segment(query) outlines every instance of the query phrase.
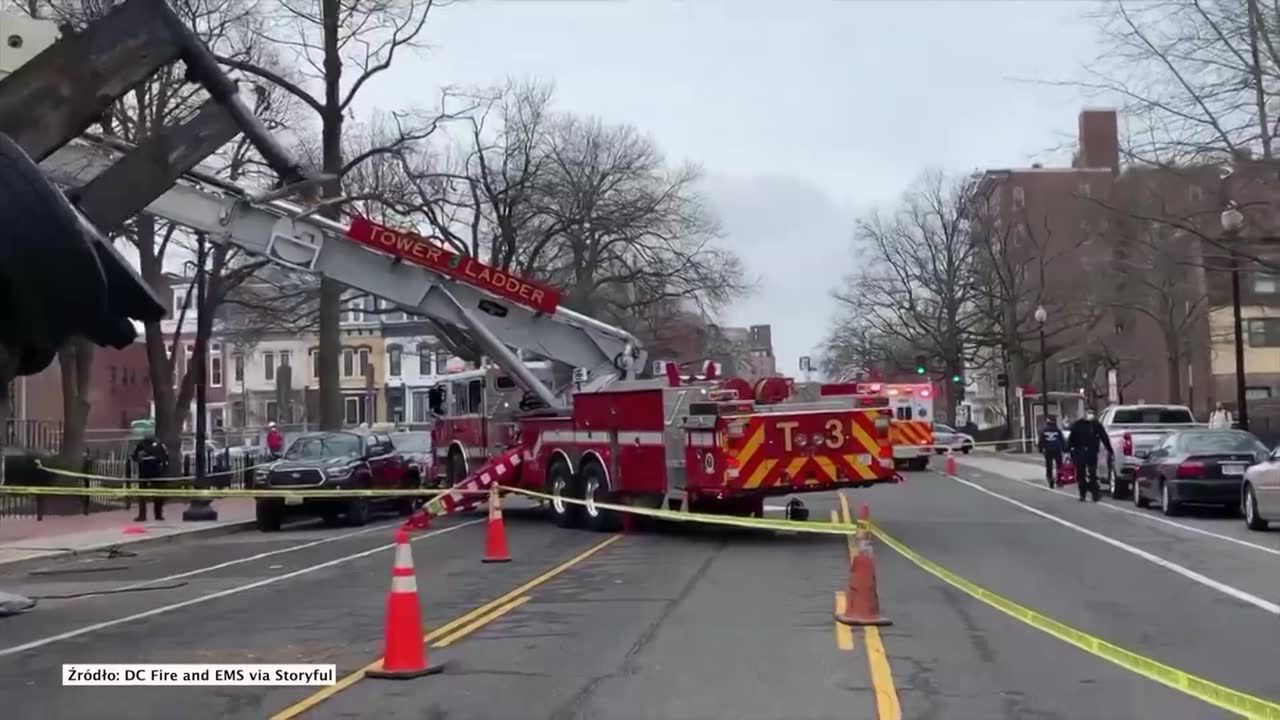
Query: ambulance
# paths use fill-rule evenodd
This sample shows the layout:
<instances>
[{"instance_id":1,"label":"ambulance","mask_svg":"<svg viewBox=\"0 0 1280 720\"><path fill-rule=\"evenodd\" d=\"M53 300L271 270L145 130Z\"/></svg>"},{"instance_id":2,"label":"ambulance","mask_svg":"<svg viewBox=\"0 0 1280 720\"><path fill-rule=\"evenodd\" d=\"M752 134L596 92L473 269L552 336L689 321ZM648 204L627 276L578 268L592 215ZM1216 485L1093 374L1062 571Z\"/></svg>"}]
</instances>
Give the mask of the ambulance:
<instances>
[{"instance_id":1,"label":"ambulance","mask_svg":"<svg viewBox=\"0 0 1280 720\"><path fill-rule=\"evenodd\" d=\"M929 460L934 453L933 425L935 389L931 383L864 383L859 386L860 393L886 398L892 415L890 427L890 438L896 468L920 471L927 469Z\"/></svg>"}]
</instances>

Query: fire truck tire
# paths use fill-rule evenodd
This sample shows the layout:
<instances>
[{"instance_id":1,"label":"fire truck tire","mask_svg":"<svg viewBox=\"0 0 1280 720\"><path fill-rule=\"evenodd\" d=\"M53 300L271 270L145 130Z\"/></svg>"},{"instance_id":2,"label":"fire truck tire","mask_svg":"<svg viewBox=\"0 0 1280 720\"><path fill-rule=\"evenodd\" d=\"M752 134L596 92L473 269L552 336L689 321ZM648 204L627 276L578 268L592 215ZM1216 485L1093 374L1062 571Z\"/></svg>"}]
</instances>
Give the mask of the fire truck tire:
<instances>
[{"instance_id":1,"label":"fire truck tire","mask_svg":"<svg viewBox=\"0 0 1280 720\"><path fill-rule=\"evenodd\" d=\"M549 507L553 522L558 526L564 528L578 527L581 523L584 513L581 505L564 501L560 498L580 499L582 496L580 483L563 460L556 459L552 462L548 472L547 492L552 498Z\"/></svg>"},{"instance_id":2,"label":"fire truck tire","mask_svg":"<svg viewBox=\"0 0 1280 720\"><path fill-rule=\"evenodd\" d=\"M446 473L446 483L448 487L454 487L461 483L467 477L467 471L465 459L460 451L459 452L456 447L450 450L448 457L448 463Z\"/></svg>"},{"instance_id":3,"label":"fire truck tire","mask_svg":"<svg viewBox=\"0 0 1280 720\"><path fill-rule=\"evenodd\" d=\"M583 497L587 504L584 508L584 521L588 529L599 532L613 532L621 528L621 517L618 512L595 507L596 503L614 504L619 499L610 490L603 468L596 462L590 462L584 465L581 474Z\"/></svg>"}]
</instances>

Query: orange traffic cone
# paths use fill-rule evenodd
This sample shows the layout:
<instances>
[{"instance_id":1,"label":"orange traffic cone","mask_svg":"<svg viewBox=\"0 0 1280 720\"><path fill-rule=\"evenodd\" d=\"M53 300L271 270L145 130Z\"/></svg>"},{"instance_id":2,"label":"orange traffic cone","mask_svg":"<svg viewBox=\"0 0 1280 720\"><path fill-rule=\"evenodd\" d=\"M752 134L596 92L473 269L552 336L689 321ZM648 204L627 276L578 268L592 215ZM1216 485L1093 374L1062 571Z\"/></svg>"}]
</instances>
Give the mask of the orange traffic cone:
<instances>
[{"instance_id":1,"label":"orange traffic cone","mask_svg":"<svg viewBox=\"0 0 1280 720\"><path fill-rule=\"evenodd\" d=\"M409 679L441 672L441 666L428 666L415 575L408 533L402 528L396 535L396 552L390 592L388 597L383 660L380 668L366 671L365 677L384 679Z\"/></svg>"},{"instance_id":2,"label":"orange traffic cone","mask_svg":"<svg viewBox=\"0 0 1280 720\"><path fill-rule=\"evenodd\" d=\"M882 616L880 612L873 554L868 528L869 518L869 509L865 503L860 508L859 517L860 525L856 542L856 552L852 559L848 595L847 612L835 614L836 620L846 625L861 626L886 626L892 624L890 620Z\"/></svg>"},{"instance_id":3,"label":"orange traffic cone","mask_svg":"<svg viewBox=\"0 0 1280 720\"><path fill-rule=\"evenodd\" d=\"M944 468L946 474L953 475L956 473L956 464L955 459L951 451L949 450L946 452Z\"/></svg>"},{"instance_id":4,"label":"orange traffic cone","mask_svg":"<svg viewBox=\"0 0 1280 720\"><path fill-rule=\"evenodd\" d=\"M488 563L507 562L511 560L500 503L498 490L496 483L490 490L486 545L486 553L482 561Z\"/></svg>"}]
</instances>

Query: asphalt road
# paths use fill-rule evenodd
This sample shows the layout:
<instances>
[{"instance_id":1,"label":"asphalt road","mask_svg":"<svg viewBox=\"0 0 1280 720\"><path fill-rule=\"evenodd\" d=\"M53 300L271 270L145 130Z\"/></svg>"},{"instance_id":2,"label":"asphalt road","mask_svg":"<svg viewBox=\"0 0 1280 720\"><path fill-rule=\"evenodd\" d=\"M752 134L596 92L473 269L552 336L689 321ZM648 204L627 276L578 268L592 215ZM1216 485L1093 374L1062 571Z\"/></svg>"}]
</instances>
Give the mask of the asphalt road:
<instances>
[{"instance_id":1,"label":"asphalt road","mask_svg":"<svg viewBox=\"0 0 1280 720\"><path fill-rule=\"evenodd\" d=\"M0 586L47 598L151 583L152 589L43 601L33 613L0 620L0 694L11 717L94 718L483 718L612 719L813 718L1211 718L1231 715L1063 642L953 587L882 543L874 543L882 610L895 623L876 632L838 630L831 612L848 579L849 551L842 536L789 535L675 525L615 536L556 529L531 510L507 509L513 563L481 564L485 526L478 516L449 519L415 536L414 553L426 626L447 629L431 633L430 661L445 665L444 674L403 682L352 678L333 688L61 688L61 664L97 662L209 663L334 662L345 678L378 658L390 571L392 521L358 531L315 527L268 535L247 533L144 549L136 558L50 565L71 574L0 574ZM976 461L960 468L960 481L935 473L911 473L906 484L847 493L854 506L867 501L878 526L903 545L973 583L1079 630L1189 673L1268 699L1280 698L1274 659L1280 640L1273 603L1280 602L1280 534L1246 533L1240 521L1218 516L1180 518L1172 525L1152 512L1084 503L1036 486L1036 471ZM816 520L840 507L835 494L805 498Z\"/></svg>"}]
</instances>

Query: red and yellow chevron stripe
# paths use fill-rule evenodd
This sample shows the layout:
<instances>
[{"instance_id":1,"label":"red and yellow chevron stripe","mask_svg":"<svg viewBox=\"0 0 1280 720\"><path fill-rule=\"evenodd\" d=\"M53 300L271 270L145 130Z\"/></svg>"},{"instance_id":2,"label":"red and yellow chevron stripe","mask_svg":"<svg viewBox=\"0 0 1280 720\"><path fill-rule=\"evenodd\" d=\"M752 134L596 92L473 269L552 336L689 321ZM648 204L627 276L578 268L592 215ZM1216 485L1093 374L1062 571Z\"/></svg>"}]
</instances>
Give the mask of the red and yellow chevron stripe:
<instances>
[{"instance_id":1,"label":"red and yellow chevron stripe","mask_svg":"<svg viewBox=\"0 0 1280 720\"><path fill-rule=\"evenodd\" d=\"M913 420L893 420L890 425L890 441L892 445L923 445L928 446L933 444L933 422Z\"/></svg>"},{"instance_id":2,"label":"red and yellow chevron stripe","mask_svg":"<svg viewBox=\"0 0 1280 720\"><path fill-rule=\"evenodd\" d=\"M725 488L744 491L765 489L780 485L816 486L834 483L840 480L873 480L881 475L875 463L880 453L880 443L876 438L874 412L827 413L801 423L796 417L782 414L747 418L741 439L726 441L724 450L729 459L729 466L738 468L737 475L728 474L724 482ZM779 422L794 423L793 439L803 436L806 442L794 441L789 452L784 446L785 436L778 428ZM816 434L822 442L814 443L811 439Z\"/></svg>"}]
</instances>

